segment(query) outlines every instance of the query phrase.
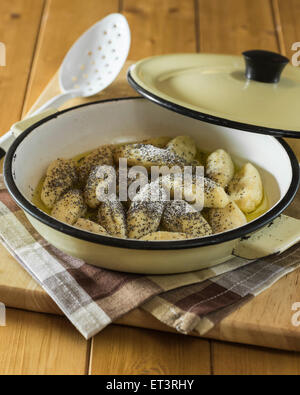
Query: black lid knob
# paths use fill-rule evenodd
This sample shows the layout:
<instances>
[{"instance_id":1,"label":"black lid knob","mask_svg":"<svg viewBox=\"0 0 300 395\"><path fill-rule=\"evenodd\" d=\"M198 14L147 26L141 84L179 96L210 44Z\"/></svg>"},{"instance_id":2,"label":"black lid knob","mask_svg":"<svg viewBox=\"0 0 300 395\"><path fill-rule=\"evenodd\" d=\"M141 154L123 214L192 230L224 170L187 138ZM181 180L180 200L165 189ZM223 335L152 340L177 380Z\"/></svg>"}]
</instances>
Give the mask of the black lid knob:
<instances>
[{"instance_id":1,"label":"black lid knob","mask_svg":"<svg viewBox=\"0 0 300 395\"><path fill-rule=\"evenodd\" d=\"M243 52L246 64L246 71L245 73L247 78L253 80L268 83L275 83L279 82L281 74L284 68L289 61L289 59L279 54L273 52L262 50L252 50Z\"/></svg>"}]
</instances>

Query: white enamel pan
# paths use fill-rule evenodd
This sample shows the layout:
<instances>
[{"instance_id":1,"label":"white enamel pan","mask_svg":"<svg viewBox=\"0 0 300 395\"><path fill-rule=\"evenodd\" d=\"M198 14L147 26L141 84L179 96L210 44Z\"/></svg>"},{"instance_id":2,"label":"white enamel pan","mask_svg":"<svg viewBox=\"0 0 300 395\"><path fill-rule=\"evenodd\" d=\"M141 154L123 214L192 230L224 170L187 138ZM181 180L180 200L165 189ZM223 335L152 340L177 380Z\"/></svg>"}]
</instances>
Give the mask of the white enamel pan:
<instances>
[{"instance_id":1,"label":"white enamel pan","mask_svg":"<svg viewBox=\"0 0 300 395\"><path fill-rule=\"evenodd\" d=\"M158 274L177 273L198 270L224 262L236 255L251 259L283 251L300 240L300 221L279 214L292 202L299 186L299 164L290 147L281 139L265 135L241 131L199 121L162 108L142 98L112 100L87 104L53 114L26 129L15 141L7 153L5 161L5 182L10 193L19 206L23 209L30 222L41 235L53 245L66 253L82 259L88 263L105 268L126 272ZM195 139L199 147L206 151L212 151L218 148L225 148L235 157L250 161L260 169L266 194L269 200L270 208L264 215L242 227L219 234L197 239L175 241L153 242L120 239L93 234L80 230L57 221L40 210L31 203L32 194L51 161L59 157L70 158L93 149L102 144L115 143L160 136L190 135Z\"/></svg>"}]
</instances>

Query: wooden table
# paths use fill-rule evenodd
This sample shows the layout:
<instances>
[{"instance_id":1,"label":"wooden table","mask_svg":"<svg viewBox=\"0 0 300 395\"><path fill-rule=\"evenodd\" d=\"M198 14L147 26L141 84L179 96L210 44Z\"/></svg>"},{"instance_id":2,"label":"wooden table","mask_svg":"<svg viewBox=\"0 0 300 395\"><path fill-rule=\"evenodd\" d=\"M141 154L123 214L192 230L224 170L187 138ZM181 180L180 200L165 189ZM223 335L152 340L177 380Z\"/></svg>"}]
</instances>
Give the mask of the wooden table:
<instances>
[{"instance_id":1,"label":"wooden table","mask_svg":"<svg viewBox=\"0 0 300 395\"><path fill-rule=\"evenodd\" d=\"M151 55L175 52L189 52L240 53L246 49L260 48L278 51L291 57L291 44L300 40L300 0L54 0L0 0L0 42L5 42L7 49L7 67L0 67L0 129L2 134L30 108L57 69L67 50L77 37L93 23L112 12L122 12L128 19L132 32L132 49L129 57L134 60ZM87 343L65 318L52 315L33 313L9 309L7 313L7 326L0 329L0 374L201 374L228 374L277 373L300 374L300 354L231 344L129 327L111 326Z\"/></svg>"}]
</instances>

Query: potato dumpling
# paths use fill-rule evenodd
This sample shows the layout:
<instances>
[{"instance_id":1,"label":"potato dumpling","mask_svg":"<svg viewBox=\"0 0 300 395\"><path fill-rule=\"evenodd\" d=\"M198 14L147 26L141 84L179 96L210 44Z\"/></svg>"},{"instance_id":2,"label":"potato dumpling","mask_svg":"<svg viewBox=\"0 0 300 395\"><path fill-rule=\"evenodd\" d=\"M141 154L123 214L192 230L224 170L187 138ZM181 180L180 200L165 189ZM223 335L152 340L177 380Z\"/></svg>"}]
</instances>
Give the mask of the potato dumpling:
<instances>
[{"instance_id":1,"label":"potato dumpling","mask_svg":"<svg viewBox=\"0 0 300 395\"><path fill-rule=\"evenodd\" d=\"M172 151L179 157L180 157L188 163L192 162L194 160L197 153L197 148L195 142L191 137L187 136L179 136L170 141L167 145L167 149L168 149Z\"/></svg>"},{"instance_id":2,"label":"potato dumpling","mask_svg":"<svg viewBox=\"0 0 300 395\"><path fill-rule=\"evenodd\" d=\"M97 208L100 204L101 200L99 187L102 187L103 192L108 191L109 185L116 182L116 172L114 167L106 165L100 165L95 167L94 167L89 176L84 190L84 197L87 204L90 208Z\"/></svg>"},{"instance_id":3,"label":"potato dumpling","mask_svg":"<svg viewBox=\"0 0 300 395\"><path fill-rule=\"evenodd\" d=\"M173 232L185 233L193 237L201 237L211 235L212 231L210 226L201 214L185 201L172 201L167 203L162 219L162 223L163 229Z\"/></svg>"},{"instance_id":4,"label":"potato dumpling","mask_svg":"<svg viewBox=\"0 0 300 395\"><path fill-rule=\"evenodd\" d=\"M211 179L217 183L224 188L225 188L232 179L234 175L234 171L235 171L233 162L230 155L222 149L218 149L209 155L207 159L206 166L206 175Z\"/></svg>"},{"instance_id":5,"label":"potato dumpling","mask_svg":"<svg viewBox=\"0 0 300 395\"><path fill-rule=\"evenodd\" d=\"M127 159L128 166L143 166L148 169L151 169L151 166L174 166L176 165L183 166L187 163L180 157L179 157L173 152L169 150L156 147L151 145L139 144L131 144L123 146L116 149L114 153L114 159L117 164L120 158Z\"/></svg>"},{"instance_id":6,"label":"potato dumpling","mask_svg":"<svg viewBox=\"0 0 300 395\"><path fill-rule=\"evenodd\" d=\"M140 240L147 241L159 241L178 240L183 240L188 238L188 235L184 234L186 233L171 232L161 231L157 231L159 232L154 232L142 237Z\"/></svg>"},{"instance_id":7,"label":"potato dumpling","mask_svg":"<svg viewBox=\"0 0 300 395\"><path fill-rule=\"evenodd\" d=\"M207 178L199 177L193 177L192 182L192 186L184 185L182 177L172 177L164 176L161 178L163 186L170 191L170 196L172 197L181 195L181 198L185 199L186 201L194 203L196 199L203 204L204 207L209 208L222 208L226 206L229 202L229 197L223 188L218 184L211 180ZM197 189L197 180L199 184L199 192ZM196 195L197 191L201 196ZM184 186L187 189L183 189Z\"/></svg>"},{"instance_id":8,"label":"potato dumpling","mask_svg":"<svg viewBox=\"0 0 300 395\"><path fill-rule=\"evenodd\" d=\"M52 210L51 215L58 220L67 224L72 225L81 217L83 217L86 213L87 208L82 195L81 191L77 190L71 190L64 195L63 195L61 199L55 204Z\"/></svg>"},{"instance_id":9,"label":"potato dumpling","mask_svg":"<svg viewBox=\"0 0 300 395\"><path fill-rule=\"evenodd\" d=\"M160 148L165 148L166 146L172 138L167 136L161 136L159 137L155 137L146 139L141 142L142 144L151 145Z\"/></svg>"},{"instance_id":10,"label":"potato dumpling","mask_svg":"<svg viewBox=\"0 0 300 395\"><path fill-rule=\"evenodd\" d=\"M84 187L90 174L94 167L104 165L113 166L113 155L112 150L113 146L109 145L103 145L93 151L84 158L80 163L78 169L79 179L80 185Z\"/></svg>"},{"instance_id":11,"label":"potato dumpling","mask_svg":"<svg viewBox=\"0 0 300 395\"><path fill-rule=\"evenodd\" d=\"M219 209L210 209L209 211L208 220L211 226L213 233L219 233L239 227L244 225L248 222L244 214L234 202L230 202L225 208Z\"/></svg>"},{"instance_id":12,"label":"potato dumpling","mask_svg":"<svg viewBox=\"0 0 300 395\"><path fill-rule=\"evenodd\" d=\"M228 191L230 196L244 213L251 213L258 207L261 202L263 198L263 188L262 181L260 175L258 171L251 163L247 163L237 172L232 180L228 186Z\"/></svg>"},{"instance_id":13,"label":"potato dumpling","mask_svg":"<svg viewBox=\"0 0 300 395\"><path fill-rule=\"evenodd\" d=\"M90 220L83 218L79 218L73 226L79 229L92 233L104 235L108 235L108 234L104 228L100 225Z\"/></svg>"},{"instance_id":14,"label":"potato dumpling","mask_svg":"<svg viewBox=\"0 0 300 395\"><path fill-rule=\"evenodd\" d=\"M101 202L98 212L98 222L109 234L113 236L122 238L126 238L127 234L127 229L125 212L122 203L116 198L111 198Z\"/></svg>"},{"instance_id":15,"label":"potato dumpling","mask_svg":"<svg viewBox=\"0 0 300 395\"><path fill-rule=\"evenodd\" d=\"M166 194L163 188L160 187L158 182L154 184L148 184L142 188L140 192L135 195L132 201L129 209L127 215L128 237L140 239L142 237L150 233L157 231L160 224L161 219L166 202ZM151 191L154 191L158 194L155 196L151 196Z\"/></svg>"},{"instance_id":16,"label":"potato dumpling","mask_svg":"<svg viewBox=\"0 0 300 395\"><path fill-rule=\"evenodd\" d=\"M46 177L43 184L41 195L41 199L47 208L52 209L54 205L66 191L72 187L77 181L77 175L75 163L73 160L57 159L50 164L47 170Z\"/></svg>"}]
</instances>

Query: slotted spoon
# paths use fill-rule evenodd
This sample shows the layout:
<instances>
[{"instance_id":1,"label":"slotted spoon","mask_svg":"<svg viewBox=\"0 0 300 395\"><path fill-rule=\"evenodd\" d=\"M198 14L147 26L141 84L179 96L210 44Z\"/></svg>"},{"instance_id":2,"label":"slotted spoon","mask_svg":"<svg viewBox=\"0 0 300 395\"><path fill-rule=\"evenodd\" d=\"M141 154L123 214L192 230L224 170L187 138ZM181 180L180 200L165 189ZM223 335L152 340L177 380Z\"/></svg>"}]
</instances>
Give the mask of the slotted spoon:
<instances>
[{"instance_id":1,"label":"slotted spoon","mask_svg":"<svg viewBox=\"0 0 300 395\"><path fill-rule=\"evenodd\" d=\"M113 82L120 72L127 58L130 47L131 38L130 29L126 19L123 15L116 13L109 15L94 25L88 30L76 41L67 54L60 68L59 75L60 86L62 93L49 100L30 116L35 122L40 119L36 116L50 108L57 108L63 104L68 100L77 97L88 97L98 93L107 87ZM0 138L0 158L3 156L12 143L14 139L13 131L18 123L12 126L10 131Z\"/></svg>"}]
</instances>

